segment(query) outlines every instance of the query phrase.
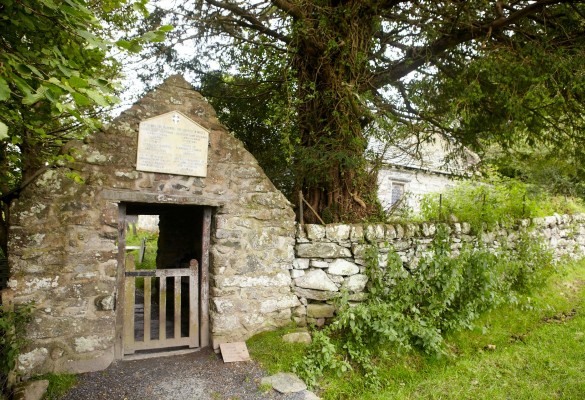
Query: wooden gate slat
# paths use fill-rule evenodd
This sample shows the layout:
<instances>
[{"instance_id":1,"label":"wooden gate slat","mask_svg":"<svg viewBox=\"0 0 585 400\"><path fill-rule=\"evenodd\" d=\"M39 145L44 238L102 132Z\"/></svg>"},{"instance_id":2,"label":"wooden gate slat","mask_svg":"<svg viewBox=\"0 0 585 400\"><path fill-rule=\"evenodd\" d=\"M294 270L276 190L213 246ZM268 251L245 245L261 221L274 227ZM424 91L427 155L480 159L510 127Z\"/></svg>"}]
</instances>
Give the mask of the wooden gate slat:
<instances>
[{"instance_id":1,"label":"wooden gate slat","mask_svg":"<svg viewBox=\"0 0 585 400\"><path fill-rule=\"evenodd\" d=\"M144 277L144 336L144 340L143 340L145 344L151 341L151 301L152 297L151 290L151 279L153 278L148 277Z\"/></svg>"},{"instance_id":2,"label":"wooden gate slat","mask_svg":"<svg viewBox=\"0 0 585 400\"><path fill-rule=\"evenodd\" d=\"M175 276L174 281L174 339L181 338L181 276Z\"/></svg>"},{"instance_id":3,"label":"wooden gate slat","mask_svg":"<svg viewBox=\"0 0 585 400\"><path fill-rule=\"evenodd\" d=\"M159 339L162 341L166 340L166 319L167 287L166 280L167 280L166 276L162 276L158 279L160 280L159 287Z\"/></svg>"},{"instance_id":4,"label":"wooden gate slat","mask_svg":"<svg viewBox=\"0 0 585 400\"><path fill-rule=\"evenodd\" d=\"M199 331L198 326L199 316L198 297L199 299L198 280L198 265L196 260L191 260L190 264L189 287L189 329L188 336L190 339L190 343L189 347L193 348L195 347L199 347Z\"/></svg>"},{"instance_id":5,"label":"wooden gate slat","mask_svg":"<svg viewBox=\"0 0 585 400\"><path fill-rule=\"evenodd\" d=\"M130 354L134 353L134 349L132 345L135 343L135 278L131 278L129 279L125 279L125 285L124 294L125 292L124 307L125 320L124 331L124 354ZM128 271L134 271L135 267L134 262L134 256L130 254L125 257L125 269Z\"/></svg>"}]
</instances>

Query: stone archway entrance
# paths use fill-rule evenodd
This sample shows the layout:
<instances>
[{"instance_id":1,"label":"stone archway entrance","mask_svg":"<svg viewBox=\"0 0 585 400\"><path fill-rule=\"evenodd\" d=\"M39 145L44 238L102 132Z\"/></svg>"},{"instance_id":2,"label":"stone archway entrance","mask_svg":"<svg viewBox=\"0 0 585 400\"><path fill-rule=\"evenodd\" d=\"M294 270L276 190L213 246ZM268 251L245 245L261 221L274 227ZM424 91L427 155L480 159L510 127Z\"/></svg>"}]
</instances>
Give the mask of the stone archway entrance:
<instances>
[{"instance_id":1,"label":"stone archway entrance","mask_svg":"<svg viewBox=\"0 0 585 400\"><path fill-rule=\"evenodd\" d=\"M124 258L118 257L121 262L119 280L120 296L118 314L121 331L123 354L127 355L145 351L152 352L204 347L208 345L209 338L208 289L209 253L211 216L212 207L189 205L174 205L139 203L120 203L119 208L120 225L125 225L127 216L144 215L157 215L159 219L159 234L157 242L156 265L137 264L134 254L126 254L126 229L119 229L118 241L121 254L125 254Z\"/></svg>"}]
</instances>

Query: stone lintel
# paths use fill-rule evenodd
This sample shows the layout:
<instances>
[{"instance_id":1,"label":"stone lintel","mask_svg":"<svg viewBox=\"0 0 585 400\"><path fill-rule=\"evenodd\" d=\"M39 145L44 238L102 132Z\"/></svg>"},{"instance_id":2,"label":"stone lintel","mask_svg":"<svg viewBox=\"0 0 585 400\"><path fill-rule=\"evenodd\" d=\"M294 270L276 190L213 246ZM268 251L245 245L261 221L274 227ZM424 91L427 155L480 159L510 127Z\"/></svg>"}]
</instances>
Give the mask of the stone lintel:
<instances>
[{"instance_id":1,"label":"stone lintel","mask_svg":"<svg viewBox=\"0 0 585 400\"><path fill-rule=\"evenodd\" d=\"M215 207L219 207L225 205L228 201L219 201L215 199L194 195L186 195L182 196L178 195L172 195L160 193L151 193L134 191L120 190L104 189L101 193L101 199L123 202L135 202L159 204L171 204L194 205L203 205Z\"/></svg>"}]
</instances>

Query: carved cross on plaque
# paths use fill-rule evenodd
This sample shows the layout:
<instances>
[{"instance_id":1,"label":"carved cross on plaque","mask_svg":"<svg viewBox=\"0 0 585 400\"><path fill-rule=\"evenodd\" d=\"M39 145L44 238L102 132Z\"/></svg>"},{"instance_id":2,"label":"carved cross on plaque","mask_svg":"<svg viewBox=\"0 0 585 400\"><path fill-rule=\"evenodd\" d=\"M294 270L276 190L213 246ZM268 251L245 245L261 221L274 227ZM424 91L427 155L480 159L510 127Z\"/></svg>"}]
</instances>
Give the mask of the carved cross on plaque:
<instances>
[{"instance_id":1,"label":"carved cross on plaque","mask_svg":"<svg viewBox=\"0 0 585 400\"><path fill-rule=\"evenodd\" d=\"M178 124L180 120L180 116L179 115L175 113L172 118L172 121L176 124Z\"/></svg>"}]
</instances>

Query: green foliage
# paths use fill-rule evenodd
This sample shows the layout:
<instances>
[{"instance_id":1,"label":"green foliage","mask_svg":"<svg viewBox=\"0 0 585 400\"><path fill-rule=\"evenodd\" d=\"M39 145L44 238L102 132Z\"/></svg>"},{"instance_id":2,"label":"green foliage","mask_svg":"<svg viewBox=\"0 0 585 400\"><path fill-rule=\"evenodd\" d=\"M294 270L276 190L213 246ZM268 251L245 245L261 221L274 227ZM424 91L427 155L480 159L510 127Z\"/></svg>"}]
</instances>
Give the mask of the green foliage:
<instances>
[{"instance_id":1,"label":"green foliage","mask_svg":"<svg viewBox=\"0 0 585 400\"><path fill-rule=\"evenodd\" d=\"M33 379L38 380L49 380L49 385L47 391L43 399L46 400L58 400L62 398L67 392L77 384L77 376L73 374L65 374L49 374L38 376Z\"/></svg>"},{"instance_id":2,"label":"green foliage","mask_svg":"<svg viewBox=\"0 0 585 400\"><path fill-rule=\"evenodd\" d=\"M423 219L431 221L444 221L453 216L460 221L469 223L475 232L494 229L498 224L508 227L520 219L549 216L555 213L566 214L580 213L585 211L583 200L550 195L546 192L540 191L537 187L523 183L517 180L495 175L482 182L465 181L460 183L454 188L442 194L431 194L424 197L421 202L421 212Z\"/></svg>"},{"instance_id":3,"label":"green foliage","mask_svg":"<svg viewBox=\"0 0 585 400\"><path fill-rule=\"evenodd\" d=\"M416 266L405 267L397 254L389 253L386 268L379 268L379 252L373 247L368 251L366 259L369 292L366 302L353 306L343 301L333 322L315 335L307 356L295 369L312 386L325 372L340 375L350 370L354 370L363 376L368 387L377 387L382 384L379 377L380 372L373 360L390 352L401 352L416 350L432 355L448 354L444 339L446 333L472 328L481 314L502 304L518 302L520 298L545 281L554 271L551 255L533 238L526 235L518 240L517 251L508 249L495 253L483 249L463 248L458 255L452 255L448 229L445 225L439 225L429 254L422 257Z\"/></svg>"},{"instance_id":4,"label":"green foliage","mask_svg":"<svg viewBox=\"0 0 585 400\"><path fill-rule=\"evenodd\" d=\"M274 374L278 372L287 372L292 371L293 367L296 363L301 361L308 344L298 343L291 343L283 342L282 336L286 334L299 331L296 326L288 326L274 331L269 331L258 334L249 339L246 343L250 353L254 360L260 363L266 370L268 374Z\"/></svg>"},{"instance_id":5,"label":"green foliage","mask_svg":"<svg viewBox=\"0 0 585 400\"><path fill-rule=\"evenodd\" d=\"M263 89L249 94L277 93L286 97L285 108L267 106L285 115L274 130L259 126L269 142L275 142L282 130L295 133L293 158L281 161L292 162L294 169L282 168L287 180L295 181L294 194L301 190L307 200L326 221L360 220L378 212L375 201L375 169L363 158L371 132L383 142L400 143L396 139L415 136L419 143L430 134L442 135L452 142L469 146L477 150L494 142L507 146L520 142L533 146L545 143L554 148L582 148L584 141L584 52L583 18L585 7L581 2L524 0L494 4L483 0L450 2L390 1L278 1L262 0L251 2L191 0L177 2L169 13L161 9L150 18L150 27L170 20L176 27L169 42L156 46L151 54L159 60L147 63L157 73L167 68L204 75L219 62L224 73L255 83ZM258 120L257 101L253 96L247 109L242 99L235 99L243 119ZM174 48L177 43L185 44L192 52L183 55Z\"/></svg>"},{"instance_id":6,"label":"green foliage","mask_svg":"<svg viewBox=\"0 0 585 400\"><path fill-rule=\"evenodd\" d=\"M580 399L584 390L582 361L585 356L585 260L566 264L550 279L530 295L530 308L507 303L485 313L476 320L474 329L447 333L444 340L450 355L446 357L429 356L418 352L398 353L391 349L373 354L370 362L377 369L380 385L375 387L369 386L362 372L354 369L340 376L324 367L324 377L318 381L319 397L327 400L360 399L366 400L411 399L548 399L560 397L571 399ZM262 358L262 366L271 372L288 371L288 367L280 369L275 365L285 362L290 355L287 344L278 343L280 336L276 331L270 345L272 356ZM255 346L262 349L265 338L251 338ZM279 358L278 346L283 346L283 353Z\"/></svg>"},{"instance_id":7,"label":"green foliage","mask_svg":"<svg viewBox=\"0 0 585 400\"><path fill-rule=\"evenodd\" d=\"M4 306L0 306L0 393L5 392L9 373L14 371L18 357L22 349L26 342L24 338L24 331L26 324L30 322L32 318L33 304L24 305L12 310Z\"/></svg>"},{"instance_id":8,"label":"green foliage","mask_svg":"<svg viewBox=\"0 0 585 400\"><path fill-rule=\"evenodd\" d=\"M289 199L293 199L293 177L291 165L293 154L294 146L298 140L294 125L289 122L291 110L285 84L279 85L269 84L264 81L272 81L286 77L286 69L277 63L271 68L266 68L265 77L263 81L258 82L257 71L244 70L242 75L232 76L226 76L217 71L207 75L202 79L200 91L206 97L217 112L220 120L232 134L243 142L247 150L253 154L266 174L278 189L282 191ZM260 54L252 53L264 59L265 51ZM254 63L259 62L255 56Z\"/></svg>"},{"instance_id":9,"label":"green foliage","mask_svg":"<svg viewBox=\"0 0 585 400\"><path fill-rule=\"evenodd\" d=\"M540 146L536 148L518 144L509 148L504 148L499 145L491 145L482 156L483 161L494 166L499 173L508 177L532 184L553 195L585 198L585 156L580 146L571 146L561 149L550 146Z\"/></svg>"},{"instance_id":10,"label":"green foliage","mask_svg":"<svg viewBox=\"0 0 585 400\"><path fill-rule=\"evenodd\" d=\"M0 9L0 115L0 197L18 189L19 185L41 168L59 158L59 148L68 140L81 138L101 124L100 113L118 101L116 94L119 89L116 83L122 64L112 56L114 51L138 50L144 42L162 40L169 27L161 26L156 29L116 43L114 37L131 30L146 11L145 0L104 0L96 2L81 0L10 0L2 2Z\"/></svg>"},{"instance_id":11,"label":"green foliage","mask_svg":"<svg viewBox=\"0 0 585 400\"><path fill-rule=\"evenodd\" d=\"M143 240L145 240L145 251L142 264L138 262L138 250L132 250L130 253L135 255L136 265L136 269L156 269L156 259L158 248L158 233L149 232L149 231L138 230L136 236L129 232L126 236L126 244L130 246L140 246Z\"/></svg>"}]
</instances>

